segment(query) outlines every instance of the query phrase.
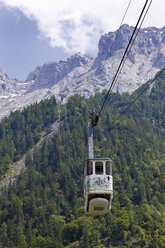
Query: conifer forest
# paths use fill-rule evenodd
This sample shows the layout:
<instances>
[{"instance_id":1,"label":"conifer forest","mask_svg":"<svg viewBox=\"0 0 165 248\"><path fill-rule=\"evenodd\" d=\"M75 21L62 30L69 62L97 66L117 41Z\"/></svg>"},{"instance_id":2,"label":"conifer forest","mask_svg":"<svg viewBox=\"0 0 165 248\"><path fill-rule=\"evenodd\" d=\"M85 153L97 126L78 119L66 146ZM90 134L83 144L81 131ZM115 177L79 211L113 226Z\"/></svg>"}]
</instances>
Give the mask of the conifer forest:
<instances>
[{"instance_id":1,"label":"conifer forest","mask_svg":"<svg viewBox=\"0 0 165 248\"><path fill-rule=\"evenodd\" d=\"M94 148L95 156L112 158L113 164L113 184L114 193L111 211L103 216L95 217L84 211L84 165L88 155L87 130L89 120L89 113L94 109L99 111L105 96L107 92L97 93L88 99L77 95L73 96L66 104L59 104L54 97L32 105L20 111L12 112L9 117L4 118L0 123L0 183L8 175L11 165L21 160L25 155L25 167L20 174L6 186L2 186L0 190L0 248L60 248L65 247L70 248L79 247L83 248L98 247L134 247L138 248L145 247L161 248L165 247L165 73L162 73L154 83L152 89L144 94L128 109L124 111L130 103L142 90L143 86L132 94L125 93L121 95L113 92L109 97L94 132ZM51 133L51 127L55 127L54 133Z\"/></svg>"}]
</instances>

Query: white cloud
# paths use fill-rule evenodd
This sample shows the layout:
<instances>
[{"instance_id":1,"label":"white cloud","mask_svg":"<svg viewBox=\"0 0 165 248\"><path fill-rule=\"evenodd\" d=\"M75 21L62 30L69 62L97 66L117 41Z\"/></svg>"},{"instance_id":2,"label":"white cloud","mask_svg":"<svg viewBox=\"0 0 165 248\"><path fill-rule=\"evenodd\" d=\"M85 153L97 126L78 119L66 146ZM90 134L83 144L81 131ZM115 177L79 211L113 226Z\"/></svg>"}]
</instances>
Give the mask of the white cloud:
<instances>
[{"instance_id":1,"label":"white cloud","mask_svg":"<svg viewBox=\"0 0 165 248\"><path fill-rule=\"evenodd\" d=\"M97 46L100 36L106 32L112 31L118 28L126 8L130 0L57 0L0 0L5 6L12 8L16 8L23 12L28 18L36 21L40 34L43 39L48 38L51 46L56 46L61 47L66 51L71 53L78 52L94 54L97 50ZM162 0L155 0L152 4L144 24L144 26L156 26L160 27L165 25L164 20L165 6ZM140 12L145 1L146 0L134 0L132 2L124 22L130 25L135 25Z\"/></svg>"}]
</instances>

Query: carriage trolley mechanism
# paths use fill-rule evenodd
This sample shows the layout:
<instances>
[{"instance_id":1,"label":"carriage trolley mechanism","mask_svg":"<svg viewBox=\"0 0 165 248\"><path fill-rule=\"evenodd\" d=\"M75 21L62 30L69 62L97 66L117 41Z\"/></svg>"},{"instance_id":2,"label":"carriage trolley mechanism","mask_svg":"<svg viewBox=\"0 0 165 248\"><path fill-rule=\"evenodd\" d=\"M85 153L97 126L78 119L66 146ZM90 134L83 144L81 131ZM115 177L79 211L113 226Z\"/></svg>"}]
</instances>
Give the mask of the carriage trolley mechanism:
<instances>
[{"instance_id":1,"label":"carriage trolley mechanism","mask_svg":"<svg viewBox=\"0 0 165 248\"><path fill-rule=\"evenodd\" d=\"M112 166L112 160L109 158L94 158L93 139L93 128L97 125L98 117L98 116L95 111L90 115L91 121L92 122L88 124L88 158L86 161L84 172L85 176L84 183L84 193L85 203L84 207L86 211L96 216L98 216L106 214L111 209L111 205L113 196L113 189Z\"/></svg>"}]
</instances>

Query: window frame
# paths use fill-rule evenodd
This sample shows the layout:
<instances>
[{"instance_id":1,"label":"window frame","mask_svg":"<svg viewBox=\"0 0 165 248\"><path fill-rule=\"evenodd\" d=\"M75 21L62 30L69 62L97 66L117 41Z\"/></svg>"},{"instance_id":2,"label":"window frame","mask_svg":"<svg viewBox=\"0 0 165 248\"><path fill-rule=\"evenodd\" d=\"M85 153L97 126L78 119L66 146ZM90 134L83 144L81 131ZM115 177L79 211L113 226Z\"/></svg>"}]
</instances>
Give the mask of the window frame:
<instances>
[{"instance_id":1,"label":"window frame","mask_svg":"<svg viewBox=\"0 0 165 248\"><path fill-rule=\"evenodd\" d=\"M112 162L111 161L107 161L105 162L105 174L108 175L112 176ZM109 165L109 168L108 168L108 165ZM108 170L110 170L108 171ZM108 173L109 172L109 173Z\"/></svg>"},{"instance_id":2,"label":"window frame","mask_svg":"<svg viewBox=\"0 0 165 248\"><path fill-rule=\"evenodd\" d=\"M86 176L90 176L93 175L94 170L93 169L93 162L88 160L86 163Z\"/></svg>"}]
</instances>

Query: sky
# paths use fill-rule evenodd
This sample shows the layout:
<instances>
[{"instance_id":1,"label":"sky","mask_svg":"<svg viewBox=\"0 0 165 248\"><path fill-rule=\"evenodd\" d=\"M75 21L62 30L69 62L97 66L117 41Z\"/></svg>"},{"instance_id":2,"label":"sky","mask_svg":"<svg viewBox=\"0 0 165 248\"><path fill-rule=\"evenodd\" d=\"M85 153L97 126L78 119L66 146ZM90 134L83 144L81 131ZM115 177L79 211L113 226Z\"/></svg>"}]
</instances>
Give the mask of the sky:
<instances>
[{"instance_id":1,"label":"sky","mask_svg":"<svg viewBox=\"0 0 165 248\"><path fill-rule=\"evenodd\" d=\"M4 72L8 74L10 78L16 78L20 80L25 80L30 71L34 70L38 66L50 61L54 61L67 60L68 57L78 52L92 56L97 56L99 38L104 34L118 29L128 4L131 3L123 23L135 26L143 6L146 0L57 0L0 0L0 66ZM154 26L160 28L165 26L165 5L163 0L153 0L150 8L142 27L147 27Z\"/></svg>"}]
</instances>

